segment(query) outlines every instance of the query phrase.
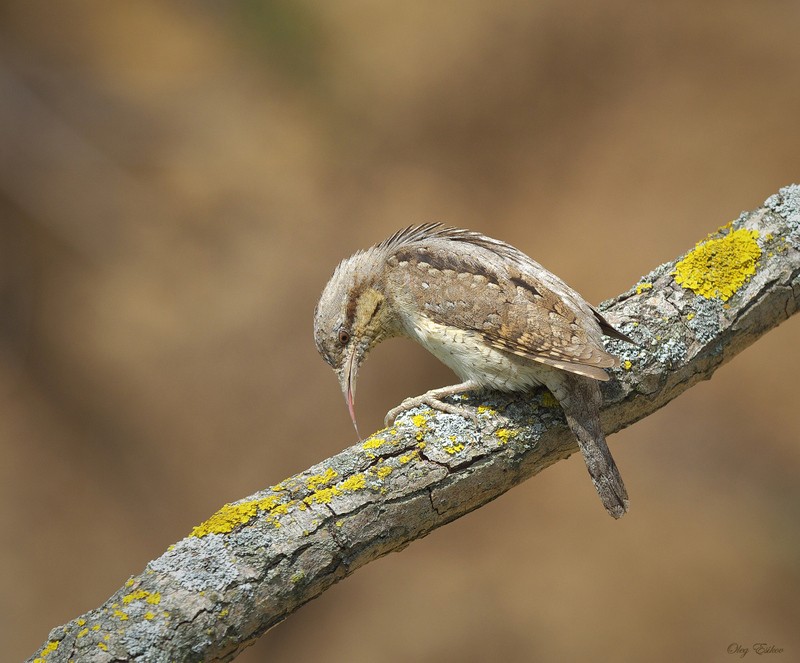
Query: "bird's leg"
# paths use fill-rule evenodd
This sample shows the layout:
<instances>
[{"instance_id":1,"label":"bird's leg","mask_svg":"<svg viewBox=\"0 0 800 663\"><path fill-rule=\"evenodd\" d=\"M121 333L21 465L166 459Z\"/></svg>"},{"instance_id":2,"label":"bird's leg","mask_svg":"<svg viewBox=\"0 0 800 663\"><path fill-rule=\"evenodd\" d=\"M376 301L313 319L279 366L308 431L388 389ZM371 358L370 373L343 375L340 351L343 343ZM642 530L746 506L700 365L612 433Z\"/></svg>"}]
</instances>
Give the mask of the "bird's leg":
<instances>
[{"instance_id":1,"label":"bird's leg","mask_svg":"<svg viewBox=\"0 0 800 663\"><path fill-rule=\"evenodd\" d=\"M425 405L440 411L470 419L478 426L479 424L476 414L467 408L444 402L440 399L445 397L480 388L476 381L468 380L459 384L431 390L421 395L405 399L402 403L388 412L383 423L388 427L400 413L418 406Z\"/></svg>"}]
</instances>

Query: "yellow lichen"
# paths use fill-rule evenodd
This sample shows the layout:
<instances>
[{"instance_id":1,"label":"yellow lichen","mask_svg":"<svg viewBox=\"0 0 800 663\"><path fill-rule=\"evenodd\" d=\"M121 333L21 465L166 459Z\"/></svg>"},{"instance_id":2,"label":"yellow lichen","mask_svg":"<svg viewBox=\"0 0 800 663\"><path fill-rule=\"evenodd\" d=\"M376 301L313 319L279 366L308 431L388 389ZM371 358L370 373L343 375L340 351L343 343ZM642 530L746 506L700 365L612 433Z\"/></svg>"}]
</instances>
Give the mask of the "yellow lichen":
<instances>
[{"instance_id":1,"label":"yellow lichen","mask_svg":"<svg viewBox=\"0 0 800 663\"><path fill-rule=\"evenodd\" d=\"M149 611L142 615L144 619L150 621L148 620L152 620L155 618L155 614L153 612Z\"/></svg>"},{"instance_id":2,"label":"yellow lichen","mask_svg":"<svg viewBox=\"0 0 800 663\"><path fill-rule=\"evenodd\" d=\"M95 624L92 628L92 631L98 631L100 629L100 625L99 624Z\"/></svg>"},{"instance_id":3,"label":"yellow lichen","mask_svg":"<svg viewBox=\"0 0 800 663\"><path fill-rule=\"evenodd\" d=\"M289 477L280 482L274 486L271 486L270 489L274 492L281 492L289 490L289 486L286 484L293 484L294 477Z\"/></svg>"},{"instance_id":4,"label":"yellow lichen","mask_svg":"<svg viewBox=\"0 0 800 663\"><path fill-rule=\"evenodd\" d=\"M643 282L645 283L638 284L636 288L636 294L639 295L646 290L650 290L653 288L653 284L649 282Z\"/></svg>"},{"instance_id":5,"label":"yellow lichen","mask_svg":"<svg viewBox=\"0 0 800 663\"><path fill-rule=\"evenodd\" d=\"M412 422L418 429L415 435L416 440L420 442L424 439L425 433L428 428L428 422L426 416L421 414L416 415L412 416Z\"/></svg>"},{"instance_id":6,"label":"yellow lichen","mask_svg":"<svg viewBox=\"0 0 800 663\"><path fill-rule=\"evenodd\" d=\"M160 592L150 592L146 590L138 589L124 596L122 599L123 604L127 605L138 600L144 600L150 604L155 605L160 604L161 596ZM115 613L119 611L115 611Z\"/></svg>"},{"instance_id":7,"label":"yellow lichen","mask_svg":"<svg viewBox=\"0 0 800 663\"><path fill-rule=\"evenodd\" d=\"M364 450L376 449L387 443L385 439L378 437L368 439L361 445Z\"/></svg>"},{"instance_id":8,"label":"yellow lichen","mask_svg":"<svg viewBox=\"0 0 800 663\"><path fill-rule=\"evenodd\" d=\"M686 317L687 321L688 321L692 320L695 316L695 313L693 312L689 312Z\"/></svg>"},{"instance_id":9,"label":"yellow lichen","mask_svg":"<svg viewBox=\"0 0 800 663\"><path fill-rule=\"evenodd\" d=\"M277 496L268 497L236 504L226 504L206 521L193 529L189 536L200 538L212 533L222 534L231 532L237 526L247 523L261 511L270 511L280 507Z\"/></svg>"},{"instance_id":10,"label":"yellow lichen","mask_svg":"<svg viewBox=\"0 0 800 663\"><path fill-rule=\"evenodd\" d=\"M729 230L723 237L712 238L700 243L677 264L674 274L676 283L707 299L716 298L726 301L755 274L762 253L757 241L759 234L756 230L739 229L734 231L730 230L731 224L720 230Z\"/></svg>"},{"instance_id":11,"label":"yellow lichen","mask_svg":"<svg viewBox=\"0 0 800 663\"><path fill-rule=\"evenodd\" d=\"M632 362L629 360L625 360L621 365L624 370L630 370L632 367Z\"/></svg>"},{"instance_id":12,"label":"yellow lichen","mask_svg":"<svg viewBox=\"0 0 800 663\"><path fill-rule=\"evenodd\" d=\"M224 617L228 615L229 614L229 610L226 608L227 609L222 609L219 614L220 617Z\"/></svg>"},{"instance_id":13,"label":"yellow lichen","mask_svg":"<svg viewBox=\"0 0 800 663\"><path fill-rule=\"evenodd\" d=\"M85 637L89 632L89 628L87 627L88 628L84 628L79 631L76 637L79 638Z\"/></svg>"},{"instance_id":14,"label":"yellow lichen","mask_svg":"<svg viewBox=\"0 0 800 663\"><path fill-rule=\"evenodd\" d=\"M305 503L311 505L312 503L325 504L330 503L333 498L341 492L335 487L331 487L329 488L321 489L303 499Z\"/></svg>"},{"instance_id":15,"label":"yellow lichen","mask_svg":"<svg viewBox=\"0 0 800 663\"><path fill-rule=\"evenodd\" d=\"M86 620L82 618L78 618L76 621L77 625L82 626L86 624Z\"/></svg>"},{"instance_id":16,"label":"yellow lichen","mask_svg":"<svg viewBox=\"0 0 800 663\"><path fill-rule=\"evenodd\" d=\"M465 445L461 443L457 443L443 447L444 451L451 455L453 455L463 450Z\"/></svg>"},{"instance_id":17,"label":"yellow lichen","mask_svg":"<svg viewBox=\"0 0 800 663\"><path fill-rule=\"evenodd\" d=\"M277 517L287 514L291 506L295 504L294 500L287 503L279 504L269 510L268 521L271 524L276 528L280 528L281 524Z\"/></svg>"},{"instance_id":18,"label":"yellow lichen","mask_svg":"<svg viewBox=\"0 0 800 663\"><path fill-rule=\"evenodd\" d=\"M376 475L381 479L385 478L393 471L391 466L385 465L376 470Z\"/></svg>"},{"instance_id":19,"label":"yellow lichen","mask_svg":"<svg viewBox=\"0 0 800 663\"><path fill-rule=\"evenodd\" d=\"M128 604L135 600L140 600L145 598L150 595L148 591L139 589L132 592L124 596L122 600L124 604Z\"/></svg>"},{"instance_id":20,"label":"yellow lichen","mask_svg":"<svg viewBox=\"0 0 800 663\"><path fill-rule=\"evenodd\" d=\"M34 663L45 663L46 657L51 653L57 649L59 645L59 641L49 641L47 645L42 649L41 656L34 659Z\"/></svg>"},{"instance_id":21,"label":"yellow lichen","mask_svg":"<svg viewBox=\"0 0 800 663\"><path fill-rule=\"evenodd\" d=\"M310 490L316 490L324 486L329 484L338 477L338 473L331 468L327 468L323 474L313 475L306 480L306 487Z\"/></svg>"},{"instance_id":22,"label":"yellow lichen","mask_svg":"<svg viewBox=\"0 0 800 663\"><path fill-rule=\"evenodd\" d=\"M133 586L134 582L134 580L133 578L129 578L127 582L126 580L125 587L129 587Z\"/></svg>"},{"instance_id":23,"label":"yellow lichen","mask_svg":"<svg viewBox=\"0 0 800 663\"><path fill-rule=\"evenodd\" d=\"M98 648L99 648L104 651L108 651L108 645L103 642L98 642L100 643L97 643Z\"/></svg>"},{"instance_id":24,"label":"yellow lichen","mask_svg":"<svg viewBox=\"0 0 800 663\"><path fill-rule=\"evenodd\" d=\"M257 512L257 508L255 504L251 502L247 502L238 505L226 504L206 521L192 530L190 536L198 537L202 537L212 533L227 533L233 530L237 526L246 523L255 516Z\"/></svg>"},{"instance_id":25,"label":"yellow lichen","mask_svg":"<svg viewBox=\"0 0 800 663\"><path fill-rule=\"evenodd\" d=\"M362 489L366 486L366 480L364 474L359 473L352 476L338 485L338 488L343 491L354 491Z\"/></svg>"},{"instance_id":26,"label":"yellow lichen","mask_svg":"<svg viewBox=\"0 0 800 663\"><path fill-rule=\"evenodd\" d=\"M304 498L304 502L309 505L313 503L324 504L330 503L333 498L347 492L353 492L362 489L366 486L366 479L364 473L360 473L354 475L334 486L318 490Z\"/></svg>"},{"instance_id":27,"label":"yellow lichen","mask_svg":"<svg viewBox=\"0 0 800 663\"><path fill-rule=\"evenodd\" d=\"M506 428L500 428L495 433L499 440L500 444L507 444L510 440L514 438L518 435L518 431Z\"/></svg>"},{"instance_id":28,"label":"yellow lichen","mask_svg":"<svg viewBox=\"0 0 800 663\"><path fill-rule=\"evenodd\" d=\"M496 415L496 410L488 406L483 405L479 405L477 408L477 413L480 414Z\"/></svg>"},{"instance_id":29,"label":"yellow lichen","mask_svg":"<svg viewBox=\"0 0 800 663\"><path fill-rule=\"evenodd\" d=\"M413 460L418 459L419 455L418 451L415 450L408 454L399 457L398 459L401 464L406 464Z\"/></svg>"},{"instance_id":30,"label":"yellow lichen","mask_svg":"<svg viewBox=\"0 0 800 663\"><path fill-rule=\"evenodd\" d=\"M412 416L412 422L416 427L420 428L425 426L427 422L426 417L421 414L417 414Z\"/></svg>"}]
</instances>

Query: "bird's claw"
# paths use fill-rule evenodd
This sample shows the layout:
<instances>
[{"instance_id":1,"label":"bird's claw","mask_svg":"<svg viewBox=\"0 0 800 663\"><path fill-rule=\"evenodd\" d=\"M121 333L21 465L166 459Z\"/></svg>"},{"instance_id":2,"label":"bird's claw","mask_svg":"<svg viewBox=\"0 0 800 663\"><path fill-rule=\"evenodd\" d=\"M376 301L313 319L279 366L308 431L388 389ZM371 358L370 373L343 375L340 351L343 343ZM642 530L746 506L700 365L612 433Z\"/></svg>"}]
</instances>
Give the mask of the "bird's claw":
<instances>
[{"instance_id":1,"label":"bird's claw","mask_svg":"<svg viewBox=\"0 0 800 663\"><path fill-rule=\"evenodd\" d=\"M469 419L475 424L476 428L480 427L477 415L470 409L445 402L437 398L426 394L417 397L407 398L399 405L389 411L385 417L384 424L387 428L396 419L399 414L413 408L425 405L435 410Z\"/></svg>"}]
</instances>

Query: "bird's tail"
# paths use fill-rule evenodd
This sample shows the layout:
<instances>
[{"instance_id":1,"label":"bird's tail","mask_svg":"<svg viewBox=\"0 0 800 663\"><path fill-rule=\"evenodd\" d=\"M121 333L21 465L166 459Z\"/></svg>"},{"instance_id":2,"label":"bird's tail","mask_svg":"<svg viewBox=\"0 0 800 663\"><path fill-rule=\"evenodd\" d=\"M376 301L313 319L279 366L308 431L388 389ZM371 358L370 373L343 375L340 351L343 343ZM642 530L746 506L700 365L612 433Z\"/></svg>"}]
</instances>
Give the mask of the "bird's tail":
<instances>
[{"instance_id":1,"label":"bird's tail","mask_svg":"<svg viewBox=\"0 0 800 663\"><path fill-rule=\"evenodd\" d=\"M629 503L626 489L619 471L606 442L600 420L599 411L602 400L599 383L593 379L574 374L562 373L556 389L550 388L564 410L568 425L576 437L590 476L605 508L612 517L619 518L627 512Z\"/></svg>"}]
</instances>

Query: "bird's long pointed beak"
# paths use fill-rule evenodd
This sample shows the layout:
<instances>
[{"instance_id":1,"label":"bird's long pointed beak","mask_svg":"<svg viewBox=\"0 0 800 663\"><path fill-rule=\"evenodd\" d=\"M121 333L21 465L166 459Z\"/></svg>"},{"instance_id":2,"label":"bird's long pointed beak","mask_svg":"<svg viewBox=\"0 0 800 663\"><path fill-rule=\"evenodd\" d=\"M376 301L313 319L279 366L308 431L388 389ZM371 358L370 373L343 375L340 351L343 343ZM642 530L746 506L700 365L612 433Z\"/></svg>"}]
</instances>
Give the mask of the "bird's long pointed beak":
<instances>
[{"instance_id":1,"label":"bird's long pointed beak","mask_svg":"<svg viewBox=\"0 0 800 663\"><path fill-rule=\"evenodd\" d=\"M340 382L343 393L348 406L350 416L359 439L361 439L357 426L356 417L354 407L355 401L357 370L358 372L358 364L355 358L356 354L356 349L354 346L346 362L340 375Z\"/></svg>"}]
</instances>

